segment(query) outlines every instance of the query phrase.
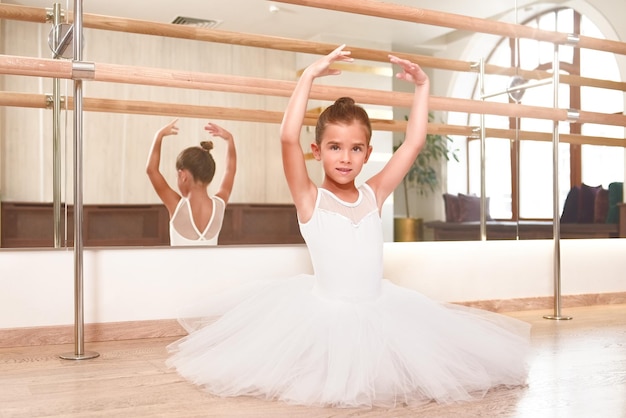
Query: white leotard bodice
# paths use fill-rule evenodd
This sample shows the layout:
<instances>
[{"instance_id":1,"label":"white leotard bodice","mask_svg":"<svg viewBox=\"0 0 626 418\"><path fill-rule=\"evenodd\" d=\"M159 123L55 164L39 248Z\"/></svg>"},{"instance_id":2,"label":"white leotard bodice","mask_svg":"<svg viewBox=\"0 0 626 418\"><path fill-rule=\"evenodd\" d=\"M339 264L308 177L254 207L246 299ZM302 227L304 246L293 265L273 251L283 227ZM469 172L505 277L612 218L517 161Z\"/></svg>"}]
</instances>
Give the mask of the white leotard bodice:
<instances>
[{"instance_id":1,"label":"white leotard bodice","mask_svg":"<svg viewBox=\"0 0 626 418\"><path fill-rule=\"evenodd\" d=\"M211 246L209 245L217 245L224 217L225 207L225 202L217 196L212 196L211 199L213 203L213 212L208 224L204 230L200 231L194 223L190 204L187 198L181 198L169 222L170 238L170 246L176 246L199 245Z\"/></svg>"},{"instance_id":2,"label":"white leotard bodice","mask_svg":"<svg viewBox=\"0 0 626 418\"><path fill-rule=\"evenodd\" d=\"M325 297L356 300L376 298L379 294L383 271L382 260L383 237L382 232L381 221L373 190L365 183L359 189L359 198L353 203L343 201L327 190L319 188L315 207L312 218L307 223L300 223L301 232L309 249L316 278L316 292Z\"/></svg>"}]
</instances>

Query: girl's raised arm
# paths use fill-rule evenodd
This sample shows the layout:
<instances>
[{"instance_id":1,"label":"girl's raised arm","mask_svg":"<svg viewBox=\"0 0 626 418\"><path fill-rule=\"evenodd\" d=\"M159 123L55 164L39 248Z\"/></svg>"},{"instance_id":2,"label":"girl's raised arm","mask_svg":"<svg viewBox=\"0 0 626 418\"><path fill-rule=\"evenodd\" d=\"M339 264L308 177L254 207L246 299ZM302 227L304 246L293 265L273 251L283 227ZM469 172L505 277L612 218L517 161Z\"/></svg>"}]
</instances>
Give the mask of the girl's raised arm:
<instances>
[{"instance_id":1,"label":"girl's raised arm","mask_svg":"<svg viewBox=\"0 0 626 418\"><path fill-rule=\"evenodd\" d=\"M428 123L429 78L418 65L407 60L389 54L390 63L399 65L403 71L396 74L397 78L411 82L415 84L415 89L407 125L405 139L401 146L397 149L383 169L377 174L367 181L374 191L380 209L385 200L395 189L400 183L417 157L425 143Z\"/></svg>"},{"instance_id":2,"label":"girl's raised arm","mask_svg":"<svg viewBox=\"0 0 626 418\"><path fill-rule=\"evenodd\" d=\"M228 203L232 190L237 167L237 160L236 149L233 136L229 131L214 123L209 123L205 126L205 130L209 131L211 135L220 137L226 141L227 145L225 165L225 171L217 192L215 193L226 203Z\"/></svg>"},{"instance_id":3,"label":"girl's raised arm","mask_svg":"<svg viewBox=\"0 0 626 418\"><path fill-rule=\"evenodd\" d=\"M150 150L146 167L146 172L155 191L168 210L170 217L172 216L181 197L175 190L171 188L160 171L161 148L163 137L170 135L177 135L178 131L176 124L179 119L175 119L163 127L156 133Z\"/></svg>"},{"instance_id":4,"label":"girl's raised arm","mask_svg":"<svg viewBox=\"0 0 626 418\"><path fill-rule=\"evenodd\" d=\"M341 45L329 54L321 58L306 68L297 83L288 103L280 129L281 147L284 171L291 194L298 213L301 218L308 218L312 211L317 193L315 184L311 181L307 173L303 150L300 141L300 135L312 84L315 78L323 76L341 74L340 70L329 68L334 61L353 61L349 56L350 52L344 50L345 45Z\"/></svg>"}]
</instances>

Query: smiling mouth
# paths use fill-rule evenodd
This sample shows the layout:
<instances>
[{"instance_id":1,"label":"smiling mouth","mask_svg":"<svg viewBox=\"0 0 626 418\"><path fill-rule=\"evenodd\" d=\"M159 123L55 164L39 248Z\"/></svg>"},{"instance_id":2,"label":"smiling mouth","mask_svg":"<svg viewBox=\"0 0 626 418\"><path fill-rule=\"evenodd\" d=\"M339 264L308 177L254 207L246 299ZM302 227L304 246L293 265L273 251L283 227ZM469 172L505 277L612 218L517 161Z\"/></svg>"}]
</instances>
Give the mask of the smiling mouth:
<instances>
[{"instance_id":1,"label":"smiling mouth","mask_svg":"<svg viewBox=\"0 0 626 418\"><path fill-rule=\"evenodd\" d=\"M347 173L351 172L351 169L349 168L337 168L336 170L342 173Z\"/></svg>"}]
</instances>

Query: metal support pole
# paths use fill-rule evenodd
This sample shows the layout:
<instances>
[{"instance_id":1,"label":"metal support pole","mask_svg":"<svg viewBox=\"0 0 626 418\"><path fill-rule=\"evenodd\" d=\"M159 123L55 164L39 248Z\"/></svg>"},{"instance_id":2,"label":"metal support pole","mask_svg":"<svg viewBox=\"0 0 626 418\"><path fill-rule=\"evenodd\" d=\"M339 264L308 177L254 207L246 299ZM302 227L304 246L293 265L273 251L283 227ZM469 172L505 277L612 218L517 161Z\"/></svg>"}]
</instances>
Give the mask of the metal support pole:
<instances>
[{"instance_id":1,"label":"metal support pole","mask_svg":"<svg viewBox=\"0 0 626 418\"><path fill-rule=\"evenodd\" d=\"M83 153L82 149L83 135L83 102L82 81L80 77L76 78L73 73L74 85L74 110L73 114L74 126L73 138L74 142L74 249L75 307L75 325L74 329L75 347L75 352L60 355L62 359L75 360L90 359L100 356L95 352L84 352L84 318L83 295L83 241L82 226L83 216L82 197L83 187L82 178L83 170L82 161ZM82 0L74 0L74 7L73 48L74 64L82 65ZM83 74L76 72L79 76Z\"/></svg>"},{"instance_id":2,"label":"metal support pole","mask_svg":"<svg viewBox=\"0 0 626 418\"><path fill-rule=\"evenodd\" d=\"M61 135L60 122L61 107L60 86L60 78L53 78L53 94L52 98L53 110L53 225L54 247L61 248L62 229L61 218L61 150L60 139ZM55 3L53 7L53 23L55 32L52 38L53 43L52 47L55 52L58 47L59 35L58 31L61 23L61 4ZM53 58L58 59L57 53L54 53Z\"/></svg>"},{"instance_id":3,"label":"metal support pole","mask_svg":"<svg viewBox=\"0 0 626 418\"><path fill-rule=\"evenodd\" d=\"M553 263L554 293L554 306L552 315L544 315L544 319L563 320L571 320L572 317L561 315L561 281L560 238L559 188L558 168L559 158L559 121L555 120L553 124L553 227L554 254ZM555 110L559 105L560 62L559 55L559 44L554 44L553 67L553 103Z\"/></svg>"},{"instance_id":4,"label":"metal support pole","mask_svg":"<svg viewBox=\"0 0 626 418\"><path fill-rule=\"evenodd\" d=\"M485 114L481 112L480 117L480 163L481 186L480 205L480 237L482 241L486 241L487 237L486 230L486 157L485 135L486 137L485 120ZM484 83L485 65L484 60L482 57L479 64L480 66L480 70L479 85L481 98L484 94Z\"/></svg>"},{"instance_id":5,"label":"metal support pole","mask_svg":"<svg viewBox=\"0 0 626 418\"><path fill-rule=\"evenodd\" d=\"M554 246L553 255L554 303L554 311L552 315L544 315L545 319L568 320L573 317L561 315L561 286L560 231L559 194L559 120L554 120L553 125L553 235ZM481 114L480 123L481 147L481 240L485 239L484 201L485 197L485 163L484 144L485 136L484 115ZM523 91L529 88L550 84L546 79L531 83L527 83L515 86L504 91L488 95L484 95L484 62L482 58L479 64L480 74L480 79L479 83L481 99L515 91ZM560 73L559 44L554 44L552 85L553 83L553 108L558 109ZM578 120L578 113L573 110L568 110L568 120ZM568 44L576 44L579 38L574 35L568 35Z\"/></svg>"}]
</instances>

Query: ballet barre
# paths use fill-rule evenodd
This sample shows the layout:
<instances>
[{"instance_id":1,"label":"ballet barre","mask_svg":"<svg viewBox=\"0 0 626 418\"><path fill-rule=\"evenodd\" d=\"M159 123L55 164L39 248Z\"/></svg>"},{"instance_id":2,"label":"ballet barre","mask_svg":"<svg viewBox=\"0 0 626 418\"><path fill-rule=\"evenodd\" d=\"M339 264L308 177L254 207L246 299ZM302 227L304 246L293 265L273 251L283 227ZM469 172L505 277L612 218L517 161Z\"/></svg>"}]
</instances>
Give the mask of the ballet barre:
<instances>
[{"instance_id":1,"label":"ballet barre","mask_svg":"<svg viewBox=\"0 0 626 418\"><path fill-rule=\"evenodd\" d=\"M150 101L141 101L99 98L87 98L83 98L83 110L93 112L102 112L145 115L173 116L206 119L217 119L249 122L272 123L279 124L282 120L282 112L253 109L192 105ZM0 91L0 106L20 107L45 109L50 108L52 99L50 95L30 93L23 93ZM561 142L573 144L583 144L626 147L626 140L619 138L589 136L578 134L561 134ZM428 126L428 134L455 135L470 137L475 134L474 127L463 125L453 125L430 122ZM406 128L406 121L372 119L372 129L381 131L403 132ZM516 139L516 133L514 129L485 128L487 137L493 138ZM551 133L528 131L519 131L519 135L526 140L549 142L553 139ZM308 112L304 121L305 126L315 126L318 116L317 112ZM73 109L73 101L72 97L66 97L63 104L64 108Z\"/></svg>"},{"instance_id":2,"label":"ballet barre","mask_svg":"<svg viewBox=\"0 0 626 418\"><path fill-rule=\"evenodd\" d=\"M622 42L583 36L578 36L574 42L570 34L560 32L541 30L528 26L450 13L370 0L361 0L357 2L339 2L335 0L276 0L277 2L318 8L354 14L358 14L401 21L445 27L479 33L497 35L505 37L530 39L548 42L558 45L572 45L578 47L604 51L622 55L626 54L626 43Z\"/></svg>"},{"instance_id":3,"label":"ballet barre","mask_svg":"<svg viewBox=\"0 0 626 418\"><path fill-rule=\"evenodd\" d=\"M247 77L155 68L99 63L95 63L91 81L148 85L163 87L182 88L250 94L261 94L288 97L296 82ZM487 114L512 117L522 117L560 121L569 120L568 110L509 103L487 102L478 100L431 96L429 100L429 107L433 110ZM0 74L20 75L51 78L74 79L74 63L61 60L4 55L0 55ZM340 95L347 95L353 97L357 103L404 107L410 106L412 93L391 92L368 89L317 85L312 88L311 98L319 100L333 100ZM619 126L626 126L626 115L581 111L579 118L580 123L594 123Z\"/></svg>"}]
</instances>

